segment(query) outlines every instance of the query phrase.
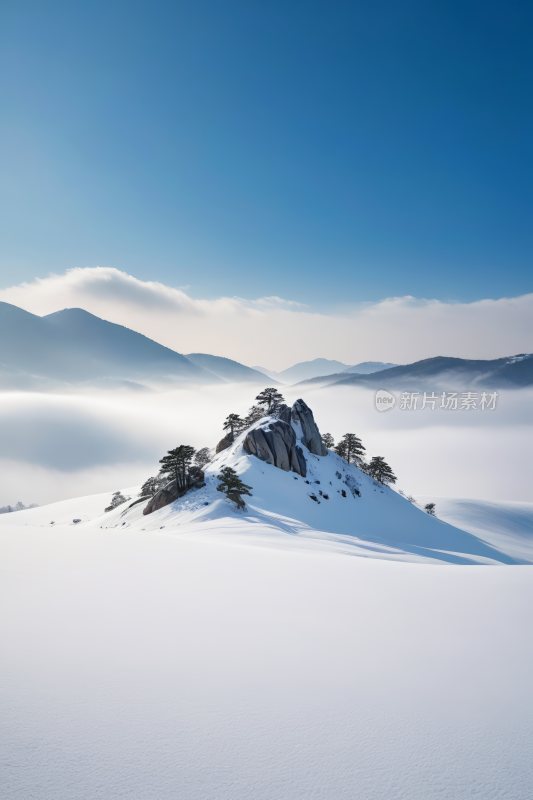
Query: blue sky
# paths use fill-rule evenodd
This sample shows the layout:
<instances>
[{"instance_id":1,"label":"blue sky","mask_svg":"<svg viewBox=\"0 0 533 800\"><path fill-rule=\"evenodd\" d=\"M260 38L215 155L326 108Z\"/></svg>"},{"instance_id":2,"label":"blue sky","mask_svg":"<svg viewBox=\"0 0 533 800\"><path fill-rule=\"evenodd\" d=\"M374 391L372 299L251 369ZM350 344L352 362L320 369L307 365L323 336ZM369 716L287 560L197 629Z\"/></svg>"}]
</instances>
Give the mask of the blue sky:
<instances>
[{"instance_id":1,"label":"blue sky","mask_svg":"<svg viewBox=\"0 0 533 800\"><path fill-rule=\"evenodd\" d=\"M529 2L386 0L379 3L228 0L98 2L3 0L0 22L1 86L0 288L73 267L115 267L139 278L187 288L192 297L277 295L321 308L405 295L463 302L532 292L532 60L530 52L533 16Z\"/></svg>"}]
</instances>

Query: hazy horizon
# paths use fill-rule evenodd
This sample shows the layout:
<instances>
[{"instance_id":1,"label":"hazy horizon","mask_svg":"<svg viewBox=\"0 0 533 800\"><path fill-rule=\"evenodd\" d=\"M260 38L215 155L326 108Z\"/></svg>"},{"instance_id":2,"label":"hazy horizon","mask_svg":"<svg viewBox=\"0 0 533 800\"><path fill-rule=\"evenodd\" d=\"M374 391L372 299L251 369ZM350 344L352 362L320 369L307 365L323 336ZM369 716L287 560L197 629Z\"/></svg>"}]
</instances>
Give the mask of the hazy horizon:
<instances>
[{"instance_id":1,"label":"hazy horizon","mask_svg":"<svg viewBox=\"0 0 533 800\"><path fill-rule=\"evenodd\" d=\"M80 307L102 318L128 327L180 353L201 352L233 359L247 365L258 364L278 372L300 362L320 357L341 361L349 365L365 361L378 361L405 364L439 355L467 358L491 359L533 351L533 293L513 298L487 299L469 303L445 302L407 297L388 298L374 304L362 303L349 309L340 305L337 314L319 313L294 300L285 300L277 296L248 301L237 297L223 297L213 300L193 300L185 291L154 282L143 281L115 269L86 268L69 270L63 275L54 275L0 290L0 299L42 317L63 309Z\"/></svg>"}]
</instances>

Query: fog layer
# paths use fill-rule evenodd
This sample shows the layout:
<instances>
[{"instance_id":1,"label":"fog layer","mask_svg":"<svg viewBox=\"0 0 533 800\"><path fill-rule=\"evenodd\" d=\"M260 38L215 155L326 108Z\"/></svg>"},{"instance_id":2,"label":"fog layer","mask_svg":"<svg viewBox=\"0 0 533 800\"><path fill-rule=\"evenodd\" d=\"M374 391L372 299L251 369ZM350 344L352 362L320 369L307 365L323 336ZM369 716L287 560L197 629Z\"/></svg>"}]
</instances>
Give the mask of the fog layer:
<instances>
[{"instance_id":1,"label":"fog layer","mask_svg":"<svg viewBox=\"0 0 533 800\"><path fill-rule=\"evenodd\" d=\"M0 488L0 505L35 502L39 504L138 484L158 471L158 462L167 450L181 443L213 448L223 435L222 424L229 412L243 415L254 401L255 389L244 385L227 385L149 394L104 391L70 396L28 393L0 393L0 415L2 484ZM384 455L398 477L397 487L413 494L533 501L529 462L533 430L531 410L533 391L501 392L495 411L400 411L397 406L386 414L375 411L373 391L337 387L310 391L284 390L288 403L302 395L313 410L321 432L331 432L337 441L345 432L354 432L361 438L369 455Z\"/></svg>"}]
</instances>

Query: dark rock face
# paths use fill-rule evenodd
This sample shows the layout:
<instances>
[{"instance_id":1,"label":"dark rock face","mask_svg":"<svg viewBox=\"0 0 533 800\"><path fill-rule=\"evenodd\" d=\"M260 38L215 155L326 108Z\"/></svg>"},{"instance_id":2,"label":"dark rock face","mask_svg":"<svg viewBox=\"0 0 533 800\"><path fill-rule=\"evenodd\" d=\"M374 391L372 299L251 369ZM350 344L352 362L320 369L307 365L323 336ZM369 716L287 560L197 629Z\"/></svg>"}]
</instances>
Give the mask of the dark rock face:
<instances>
[{"instance_id":1,"label":"dark rock face","mask_svg":"<svg viewBox=\"0 0 533 800\"><path fill-rule=\"evenodd\" d=\"M290 425L291 419L291 408L285 404L281 404L279 411L278 418Z\"/></svg>"},{"instance_id":2,"label":"dark rock face","mask_svg":"<svg viewBox=\"0 0 533 800\"><path fill-rule=\"evenodd\" d=\"M230 447L233 441L230 434L229 434L222 438L216 446L216 455L229 447Z\"/></svg>"},{"instance_id":3,"label":"dark rock face","mask_svg":"<svg viewBox=\"0 0 533 800\"><path fill-rule=\"evenodd\" d=\"M143 515L149 514L173 502L177 499L183 496L186 492L200 484L205 485L204 480L204 472L198 467L191 467L187 481L187 486L183 488L178 488L175 480L172 481L158 491L151 499L143 511Z\"/></svg>"},{"instance_id":4,"label":"dark rock face","mask_svg":"<svg viewBox=\"0 0 533 800\"><path fill-rule=\"evenodd\" d=\"M305 478L307 471L306 461L302 448L297 444L296 427L299 431L298 436L310 452L318 456L328 456L328 451L322 441L319 430L314 420L313 413L303 400L299 398L290 409L287 405L282 405L278 411L278 418L264 425L262 424L248 431L243 442L244 451L284 471L293 471Z\"/></svg>"},{"instance_id":5,"label":"dark rock face","mask_svg":"<svg viewBox=\"0 0 533 800\"><path fill-rule=\"evenodd\" d=\"M255 456L264 461L285 471L293 471L302 476L306 477L306 462L301 449L297 446L295 433L291 425L281 419L277 419L266 426L253 429L248 432L244 440L243 445L245 452Z\"/></svg>"},{"instance_id":6,"label":"dark rock face","mask_svg":"<svg viewBox=\"0 0 533 800\"><path fill-rule=\"evenodd\" d=\"M293 405L291 411L291 418L293 422L301 426L302 434L302 442L308 449L312 453L318 456L328 456L328 449L323 444L319 430L314 420L313 412L302 399L298 399Z\"/></svg>"}]
</instances>

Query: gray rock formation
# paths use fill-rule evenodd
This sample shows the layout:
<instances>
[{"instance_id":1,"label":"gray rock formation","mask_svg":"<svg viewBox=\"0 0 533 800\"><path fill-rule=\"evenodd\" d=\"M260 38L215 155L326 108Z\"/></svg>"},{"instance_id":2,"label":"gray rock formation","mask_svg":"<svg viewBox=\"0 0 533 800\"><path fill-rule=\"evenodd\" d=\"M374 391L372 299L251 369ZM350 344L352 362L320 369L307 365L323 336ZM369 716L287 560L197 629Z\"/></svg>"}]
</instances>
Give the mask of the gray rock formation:
<instances>
[{"instance_id":1,"label":"gray rock formation","mask_svg":"<svg viewBox=\"0 0 533 800\"><path fill-rule=\"evenodd\" d=\"M301 441L308 449L312 453L318 456L328 456L328 451L322 441L320 432L314 420L313 412L302 399L298 399L293 405L291 411L291 419L293 423L301 428Z\"/></svg>"},{"instance_id":2,"label":"gray rock formation","mask_svg":"<svg viewBox=\"0 0 533 800\"><path fill-rule=\"evenodd\" d=\"M193 488L204 484L204 473L199 467L191 467L187 480L187 486L179 489L175 479L162 488L152 497L143 511L143 515L149 514L173 502L184 495L188 491Z\"/></svg>"},{"instance_id":3,"label":"gray rock formation","mask_svg":"<svg viewBox=\"0 0 533 800\"><path fill-rule=\"evenodd\" d=\"M231 439L231 434L227 434L223 439L222 438L216 446L216 454L217 454L230 447L233 442L232 437Z\"/></svg>"},{"instance_id":4,"label":"gray rock formation","mask_svg":"<svg viewBox=\"0 0 533 800\"><path fill-rule=\"evenodd\" d=\"M296 435L291 425L281 419L277 419L266 423L261 423L259 427L253 428L246 435L243 443L244 451L264 461L285 471L293 471L305 478L307 472L306 461L302 450L297 444Z\"/></svg>"},{"instance_id":5,"label":"gray rock formation","mask_svg":"<svg viewBox=\"0 0 533 800\"><path fill-rule=\"evenodd\" d=\"M278 411L278 418L290 425L291 419L291 408L285 404L281 404Z\"/></svg>"}]
</instances>

